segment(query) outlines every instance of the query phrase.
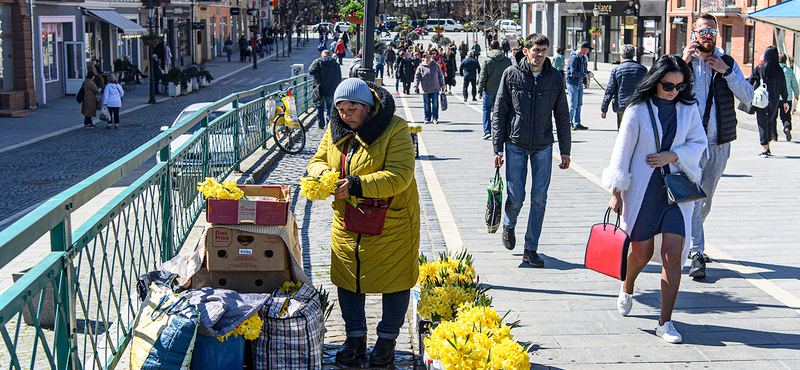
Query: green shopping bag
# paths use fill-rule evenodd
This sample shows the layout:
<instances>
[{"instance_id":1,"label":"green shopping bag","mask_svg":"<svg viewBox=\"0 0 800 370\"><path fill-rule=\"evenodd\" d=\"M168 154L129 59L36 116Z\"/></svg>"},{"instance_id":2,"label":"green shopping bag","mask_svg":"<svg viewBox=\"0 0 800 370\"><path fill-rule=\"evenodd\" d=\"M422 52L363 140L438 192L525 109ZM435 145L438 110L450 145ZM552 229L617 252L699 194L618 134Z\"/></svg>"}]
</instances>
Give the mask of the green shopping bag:
<instances>
[{"instance_id":1,"label":"green shopping bag","mask_svg":"<svg viewBox=\"0 0 800 370\"><path fill-rule=\"evenodd\" d=\"M486 215L485 216L486 224L488 233L495 233L498 229L501 223L502 209L503 180L499 173L500 169L499 166L496 170L495 176L490 181L489 187L487 189L488 194Z\"/></svg>"}]
</instances>

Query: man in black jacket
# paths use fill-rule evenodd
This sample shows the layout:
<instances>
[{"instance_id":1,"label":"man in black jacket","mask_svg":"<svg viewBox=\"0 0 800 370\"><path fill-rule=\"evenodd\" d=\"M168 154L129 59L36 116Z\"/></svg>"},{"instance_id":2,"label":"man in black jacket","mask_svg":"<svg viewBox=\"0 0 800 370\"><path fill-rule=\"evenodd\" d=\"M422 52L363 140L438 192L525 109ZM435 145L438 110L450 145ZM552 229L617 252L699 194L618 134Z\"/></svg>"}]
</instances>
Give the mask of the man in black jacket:
<instances>
[{"instance_id":1,"label":"man in black jacket","mask_svg":"<svg viewBox=\"0 0 800 370\"><path fill-rule=\"evenodd\" d=\"M468 98L468 88L470 84L472 87L472 100L476 102L476 82L480 68L480 63L475 59L473 51L469 51L467 57L462 60L459 70L464 79L463 88L463 98L465 103Z\"/></svg>"},{"instance_id":2,"label":"man in black jacket","mask_svg":"<svg viewBox=\"0 0 800 370\"><path fill-rule=\"evenodd\" d=\"M504 164L503 155L506 155L507 198L505 208L503 235L503 245L510 250L514 249L516 237L514 232L518 215L524 202L526 182L529 160L532 173L531 204L524 246L523 262L535 267L544 267L544 261L537 253L539 239L541 232L551 174L553 134L553 118L555 118L561 156L560 169L568 169L570 161L571 136L567 100L562 75L552 67L548 57L549 40L544 34L534 33L527 37L524 48L512 58L513 66L504 70L494 108L495 114L492 120L492 131L495 168Z\"/></svg>"},{"instance_id":3,"label":"man in black jacket","mask_svg":"<svg viewBox=\"0 0 800 370\"><path fill-rule=\"evenodd\" d=\"M388 76L393 78L394 74L394 67L396 60L396 54L394 49L393 51L393 46L390 42L386 50L384 52L384 58Z\"/></svg>"},{"instance_id":4,"label":"man in black jacket","mask_svg":"<svg viewBox=\"0 0 800 370\"><path fill-rule=\"evenodd\" d=\"M316 59L309 68L309 74L314 77L314 97L317 104L318 126L320 129L324 129L326 122L330 120L330 116L333 103L333 97L336 89L341 80L341 70L339 64L331 55L330 50L322 50L320 58Z\"/></svg>"},{"instance_id":5,"label":"man in black jacket","mask_svg":"<svg viewBox=\"0 0 800 370\"><path fill-rule=\"evenodd\" d=\"M630 44L624 44L621 49L621 56L622 62L616 67L612 71L606 88L601 106L601 117L605 119L609 104L613 97L613 109L617 115L617 125L619 130L625 108L627 107L628 101L633 94L638 83L647 71L648 69L633 59L636 50L634 46Z\"/></svg>"}]
</instances>

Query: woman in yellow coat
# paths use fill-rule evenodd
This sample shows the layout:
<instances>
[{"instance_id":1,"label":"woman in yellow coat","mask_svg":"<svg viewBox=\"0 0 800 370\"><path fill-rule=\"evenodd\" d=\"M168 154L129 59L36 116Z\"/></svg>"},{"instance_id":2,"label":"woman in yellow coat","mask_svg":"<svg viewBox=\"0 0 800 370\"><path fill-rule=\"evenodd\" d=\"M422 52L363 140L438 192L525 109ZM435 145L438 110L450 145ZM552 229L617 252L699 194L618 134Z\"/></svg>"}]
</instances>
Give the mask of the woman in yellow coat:
<instances>
[{"instance_id":1,"label":"woman in yellow coat","mask_svg":"<svg viewBox=\"0 0 800 370\"><path fill-rule=\"evenodd\" d=\"M337 352L335 361L346 366L358 366L366 356L366 344L365 293L382 293L383 314L377 329L378 338L369 359L370 366L385 366L393 363L395 342L403 323L409 302L410 290L415 284L418 276L418 255L420 235L420 224L417 186L414 176L414 149L406 121L395 115L395 103L390 93L377 85L351 78L342 82L336 89L330 123L317 151L307 167L310 176L319 176L328 169L342 172L333 204L331 281L338 287L338 296L347 335L347 339ZM373 236L349 232L344 225L346 198L358 200L379 199L389 203L383 230L379 235ZM342 167L343 153L346 158Z\"/></svg>"}]
</instances>

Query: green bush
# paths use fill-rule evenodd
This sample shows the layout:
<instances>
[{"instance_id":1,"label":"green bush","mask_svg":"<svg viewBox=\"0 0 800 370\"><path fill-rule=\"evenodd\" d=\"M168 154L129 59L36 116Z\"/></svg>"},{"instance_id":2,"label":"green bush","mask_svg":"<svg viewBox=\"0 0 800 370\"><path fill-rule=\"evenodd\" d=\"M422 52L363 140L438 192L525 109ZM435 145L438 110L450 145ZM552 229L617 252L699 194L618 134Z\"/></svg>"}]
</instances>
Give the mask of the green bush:
<instances>
[{"instance_id":1,"label":"green bush","mask_svg":"<svg viewBox=\"0 0 800 370\"><path fill-rule=\"evenodd\" d=\"M404 30L403 26L399 25L397 26L392 30L395 32L399 32L404 31Z\"/></svg>"},{"instance_id":2,"label":"green bush","mask_svg":"<svg viewBox=\"0 0 800 370\"><path fill-rule=\"evenodd\" d=\"M386 48L386 42L382 41L379 35L375 33L373 33L374 48L374 52L376 55L380 53L381 55ZM354 56L358 54L358 50L356 49L356 45L357 37L351 37L348 43L347 47L351 52ZM363 45L361 45L361 46L363 50Z\"/></svg>"},{"instance_id":3,"label":"green bush","mask_svg":"<svg viewBox=\"0 0 800 370\"><path fill-rule=\"evenodd\" d=\"M421 37L420 35L415 32L410 32L409 35L409 39L412 41L416 41L420 39Z\"/></svg>"},{"instance_id":4,"label":"green bush","mask_svg":"<svg viewBox=\"0 0 800 370\"><path fill-rule=\"evenodd\" d=\"M172 83L177 84L181 82L181 78L182 74L180 69L176 67L172 67L167 73L167 80Z\"/></svg>"}]
</instances>

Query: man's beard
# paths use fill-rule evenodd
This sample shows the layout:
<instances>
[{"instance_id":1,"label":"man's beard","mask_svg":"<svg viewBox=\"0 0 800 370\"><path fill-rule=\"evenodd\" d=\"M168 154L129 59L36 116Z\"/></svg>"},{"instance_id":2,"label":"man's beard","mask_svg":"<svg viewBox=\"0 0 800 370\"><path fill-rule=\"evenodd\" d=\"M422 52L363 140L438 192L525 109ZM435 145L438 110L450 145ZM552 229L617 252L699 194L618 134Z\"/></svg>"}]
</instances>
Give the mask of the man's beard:
<instances>
[{"instance_id":1,"label":"man's beard","mask_svg":"<svg viewBox=\"0 0 800 370\"><path fill-rule=\"evenodd\" d=\"M699 43L697 49L702 52L705 53L711 53L714 51L715 47L715 42L711 42L710 45L710 47L706 47L703 43Z\"/></svg>"}]
</instances>

